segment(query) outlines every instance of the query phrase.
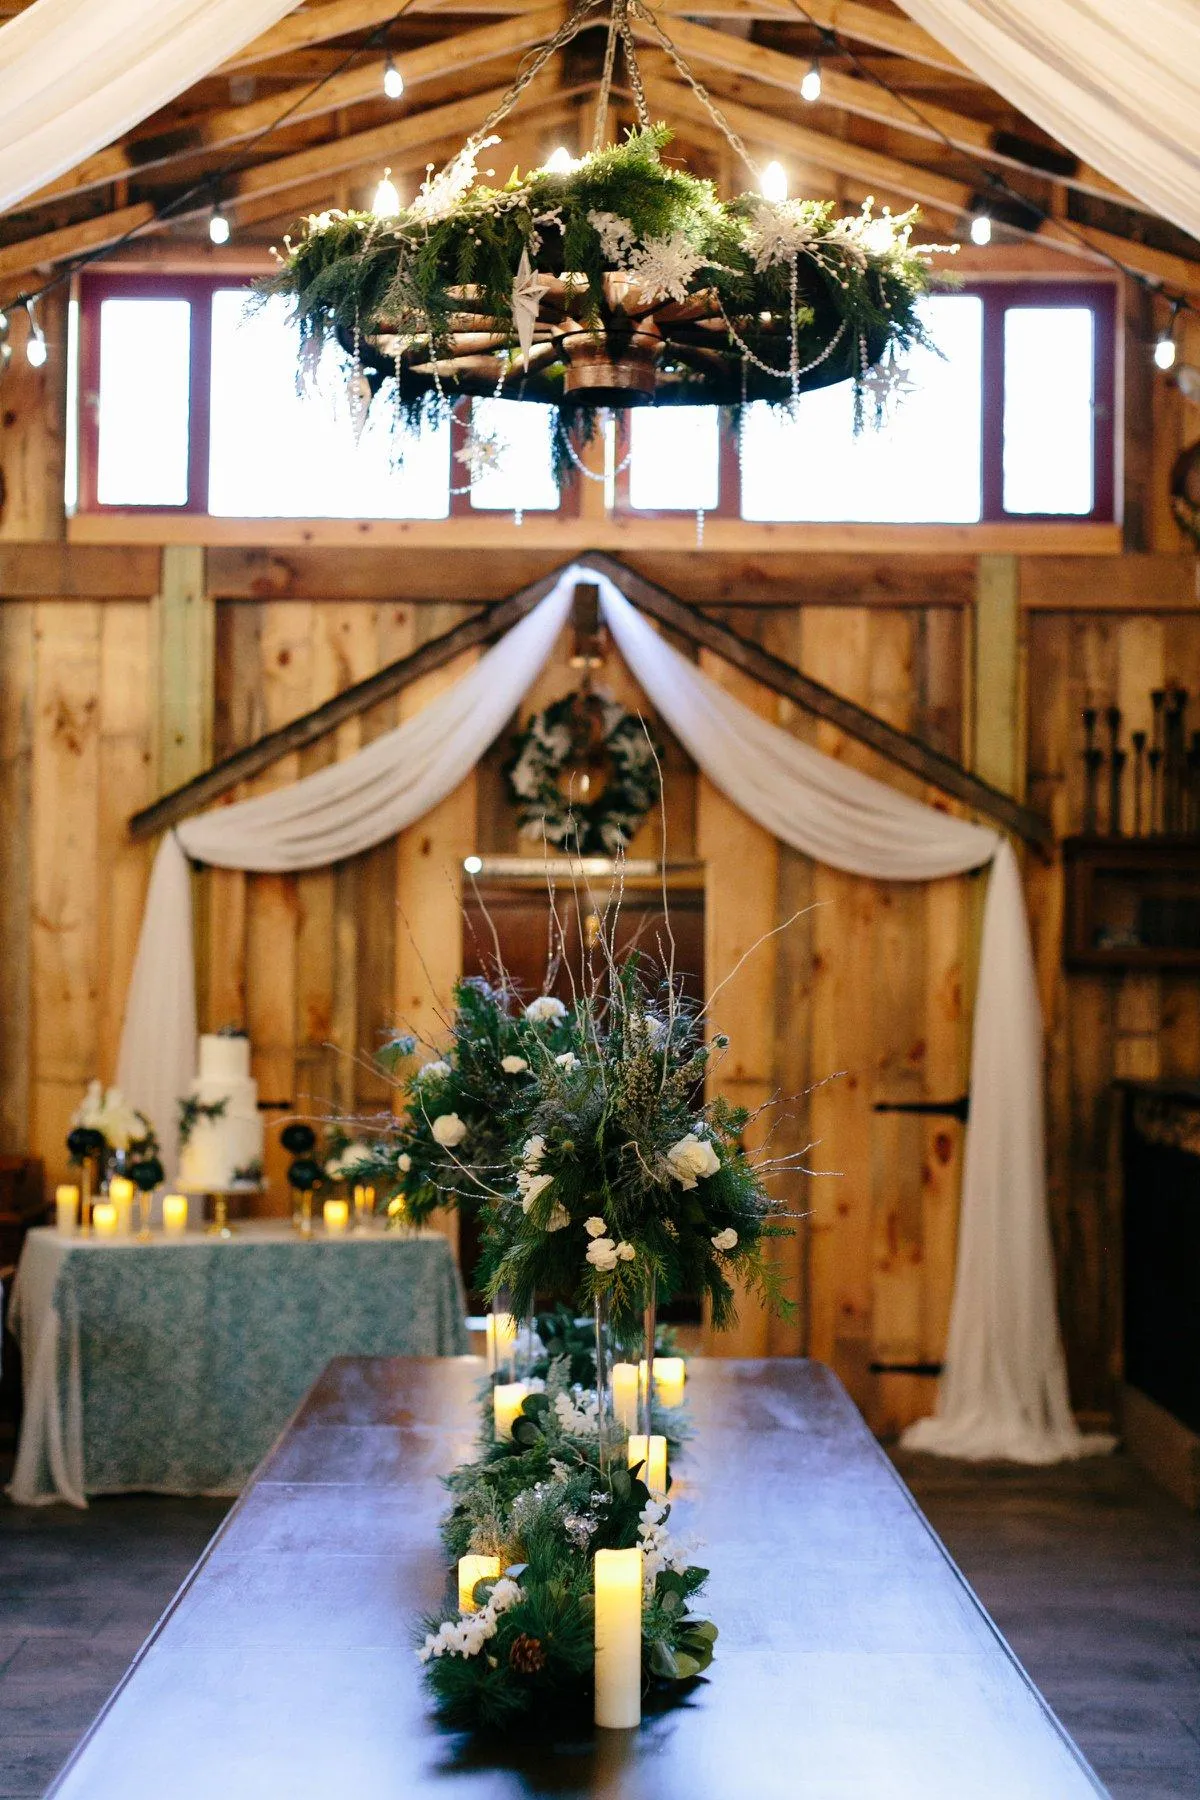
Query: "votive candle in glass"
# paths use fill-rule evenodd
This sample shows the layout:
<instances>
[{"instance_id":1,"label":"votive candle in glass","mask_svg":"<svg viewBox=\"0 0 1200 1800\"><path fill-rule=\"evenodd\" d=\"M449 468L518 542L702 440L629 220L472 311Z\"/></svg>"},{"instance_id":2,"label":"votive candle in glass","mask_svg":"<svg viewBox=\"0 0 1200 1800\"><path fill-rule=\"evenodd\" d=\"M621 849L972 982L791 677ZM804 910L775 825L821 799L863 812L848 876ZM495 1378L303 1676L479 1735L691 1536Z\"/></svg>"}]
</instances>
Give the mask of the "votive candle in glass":
<instances>
[{"instance_id":1,"label":"votive candle in glass","mask_svg":"<svg viewBox=\"0 0 1200 1800\"><path fill-rule=\"evenodd\" d=\"M595 1704L595 1725L612 1729L630 1729L639 1725L641 1716L641 1628L643 1581L643 1553L639 1548L598 1550L594 1558Z\"/></svg>"},{"instance_id":2,"label":"votive candle in glass","mask_svg":"<svg viewBox=\"0 0 1200 1800\"><path fill-rule=\"evenodd\" d=\"M328 1234L336 1235L345 1233L349 1226L349 1207L347 1201L340 1199L328 1199L323 1204L323 1217L325 1229Z\"/></svg>"},{"instance_id":3,"label":"votive candle in glass","mask_svg":"<svg viewBox=\"0 0 1200 1800\"><path fill-rule=\"evenodd\" d=\"M497 1383L492 1389L493 1397L494 1435L497 1440L511 1439L513 1423L520 1413L529 1388L523 1383Z\"/></svg>"},{"instance_id":4,"label":"votive candle in glass","mask_svg":"<svg viewBox=\"0 0 1200 1800\"><path fill-rule=\"evenodd\" d=\"M468 1554L460 1558L457 1566L458 1598L460 1611L475 1612L479 1609L474 1597L474 1586L482 1579L494 1580L499 1577L501 1570L500 1559L494 1555Z\"/></svg>"},{"instance_id":5,"label":"votive candle in glass","mask_svg":"<svg viewBox=\"0 0 1200 1800\"><path fill-rule=\"evenodd\" d=\"M108 1190L108 1201L116 1210L118 1224L117 1229L122 1235L131 1234L133 1229L133 1219L136 1191L134 1183L124 1176L113 1176L109 1183Z\"/></svg>"},{"instance_id":6,"label":"votive candle in glass","mask_svg":"<svg viewBox=\"0 0 1200 1800\"><path fill-rule=\"evenodd\" d=\"M166 1233L176 1235L184 1233L188 1227L189 1205L187 1196L175 1192L164 1196L162 1210L163 1229Z\"/></svg>"},{"instance_id":7,"label":"votive candle in glass","mask_svg":"<svg viewBox=\"0 0 1200 1800\"><path fill-rule=\"evenodd\" d=\"M653 1372L655 1396L661 1406L674 1407L683 1404L686 1375L686 1363L683 1357L654 1357Z\"/></svg>"},{"instance_id":8,"label":"votive candle in glass","mask_svg":"<svg viewBox=\"0 0 1200 1800\"><path fill-rule=\"evenodd\" d=\"M639 1368L636 1363L615 1362L612 1367L611 1375L613 1410L614 1418L626 1433L634 1431L638 1422Z\"/></svg>"},{"instance_id":9,"label":"votive candle in glass","mask_svg":"<svg viewBox=\"0 0 1200 1800\"><path fill-rule=\"evenodd\" d=\"M56 1227L59 1232L68 1235L73 1235L77 1231L79 1220L80 1192L77 1186L69 1184L62 1184L56 1187Z\"/></svg>"},{"instance_id":10,"label":"votive candle in glass","mask_svg":"<svg viewBox=\"0 0 1200 1800\"><path fill-rule=\"evenodd\" d=\"M501 1366L509 1363L517 1335L517 1325L514 1316L507 1312L489 1312L485 1321L487 1364L489 1372L497 1373Z\"/></svg>"},{"instance_id":11,"label":"votive candle in glass","mask_svg":"<svg viewBox=\"0 0 1200 1800\"><path fill-rule=\"evenodd\" d=\"M654 1496L660 1498L665 1497L667 1482L667 1439L662 1435L631 1434L628 1441L628 1465L632 1470L639 1464L643 1465L641 1478Z\"/></svg>"},{"instance_id":12,"label":"votive candle in glass","mask_svg":"<svg viewBox=\"0 0 1200 1800\"><path fill-rule=\"evenodd\" d=\"M97 1201L92 1207L92 1223L95 1233L100 1236L113 1237L117 1235L119 1226L119 1216L118 1209L113 1203L106 1201Z\"/></svg>"}]
</instances>

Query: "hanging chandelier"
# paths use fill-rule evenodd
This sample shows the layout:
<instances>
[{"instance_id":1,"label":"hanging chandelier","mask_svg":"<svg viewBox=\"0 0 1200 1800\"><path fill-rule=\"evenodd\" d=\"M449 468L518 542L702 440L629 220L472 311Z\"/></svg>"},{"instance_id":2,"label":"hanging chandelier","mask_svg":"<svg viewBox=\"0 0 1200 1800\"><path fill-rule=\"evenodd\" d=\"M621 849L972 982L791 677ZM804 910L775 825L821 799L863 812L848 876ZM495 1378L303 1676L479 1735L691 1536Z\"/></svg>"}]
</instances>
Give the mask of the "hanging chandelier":
<instances>
[{"instance_id":1,"label":"hanging chandelier","mask_svg":"<svg viewBox=\"0 0 1200 1800\"><path fill-rule=\"evenodd\" d=\"M328 212L308 217L263 289L290 298L300 328L302 373L314 370L328 340L336 339L351 357L350 411L359 432L375 394L389 381L398 421L412 429L466 397L501 397L555 408L556 437L569 453L575 426L588 433L599 408L793 402L804 391L848 379L879 408L898 379L897 353L925 341L917 304L931 286L930 247L910 243L916 210L837 216L832 202L765 198L746 147L642 0L580 0L561 28L532 54L508 92L442 171L429 174L412 205L390 213ZM586 27L607 25L592 151L576 162L563 158L494 189L478 179L478 157L500 140L493 134L548 60ZM671 132L650 119L637 62L632 19L657 41L753 177L757 188L723 204L712 184L662 160ZM622 48L638 124L619 145L606 141L617 46ZM487 445L479 443L474 458L486 465Z\"/></svg>"}]
</instances>

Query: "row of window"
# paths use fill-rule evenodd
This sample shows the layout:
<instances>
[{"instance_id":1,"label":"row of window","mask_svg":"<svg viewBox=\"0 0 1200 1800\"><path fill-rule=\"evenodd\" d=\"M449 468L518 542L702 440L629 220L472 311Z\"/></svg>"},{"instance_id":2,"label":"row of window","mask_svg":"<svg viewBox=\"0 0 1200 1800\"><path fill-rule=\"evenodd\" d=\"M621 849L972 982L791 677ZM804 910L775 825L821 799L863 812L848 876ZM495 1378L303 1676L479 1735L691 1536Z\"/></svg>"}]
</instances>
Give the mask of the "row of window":
<instances>
[{"instance_id":1,"label":"row of window","mask_svg":"<svg viewBox=\"0 0 1200 1800\"><path fill-rule=\"evenodd\" d=\"M936 348L905 357L907 391L883 427L855 433L850 383L803 395L794 413L757 404L746 409L737 444L715 408L649 409L624 415L609 447L611 503L641 513L714 512L756 521L973 522L1014 517L1112 518L1114 289L1100 284L989 285L925 300L924 319ZM553 481L547 409L504 401L476 401L473 427L501 445L498 459L470 488L459 456L468 422L461 414L418 436L396 439L384 385L357 444L350 425L343 358L330 346L307 392L298 391L294 337L282 300L247 308L247 290L212 281L105 276L85 282L75 317L79 428L70 502L83 510L148 508L197 511L222 516L441 519L456 511L551 511L572 506Z\"/></svg>"}]
</instances>

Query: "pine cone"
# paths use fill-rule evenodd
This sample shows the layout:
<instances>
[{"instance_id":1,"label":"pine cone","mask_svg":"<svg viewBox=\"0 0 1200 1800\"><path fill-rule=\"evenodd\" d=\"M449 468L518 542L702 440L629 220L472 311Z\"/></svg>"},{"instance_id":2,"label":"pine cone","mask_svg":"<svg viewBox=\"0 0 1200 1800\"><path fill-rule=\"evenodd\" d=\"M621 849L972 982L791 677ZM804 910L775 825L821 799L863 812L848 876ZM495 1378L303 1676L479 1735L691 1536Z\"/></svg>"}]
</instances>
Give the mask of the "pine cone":
<instances>
[{"instance_id":1,"label":"pine cone","mask_svg":"<svg viewBox=\"0 0 1200 1800\"><path fill-rule=\"evenodd\" d=\"M517 1674L531 1675L540 1672L545 1665L546 1659L545 1651L540 1640L527 1634L520 1634L514 1640L510 1648L509 1657L510 1665Z\"/></svg>"}]
</instances>

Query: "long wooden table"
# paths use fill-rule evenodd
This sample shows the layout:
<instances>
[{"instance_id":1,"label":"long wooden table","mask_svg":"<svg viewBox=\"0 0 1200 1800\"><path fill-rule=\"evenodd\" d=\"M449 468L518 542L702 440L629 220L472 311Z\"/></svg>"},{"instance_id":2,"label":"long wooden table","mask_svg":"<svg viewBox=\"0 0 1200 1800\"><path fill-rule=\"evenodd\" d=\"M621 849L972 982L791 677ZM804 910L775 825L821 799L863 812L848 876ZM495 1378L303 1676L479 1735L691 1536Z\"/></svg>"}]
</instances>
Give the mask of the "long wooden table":
<instances>
[{"instance_id":1,"label":"long wooden table","mask_svg":"<svg viewBox=\"0 0 1200 1800\"><path fill-rule=\"evenodd\" d=\"M675 1525L704 1539L712 1575L706 1609L722 1632L711 1674L682 1705L646 1721L639 1732L568 1738L547 1725L488 1746L440 1729L431 1717L413 1648L416 1621L444 1588L435 1524L446 1503L439 1477L470 1450L478 1360L347 1359L332 1363L245 1493L51 1792L64 1800L517 1800L517 1796L619 1800L1092 1800L1103 1791L994 1628L829 1371L811 1362L694 1362L688 1388L696 1433L680 1473Z\"/></svg>"}]
</instances>

